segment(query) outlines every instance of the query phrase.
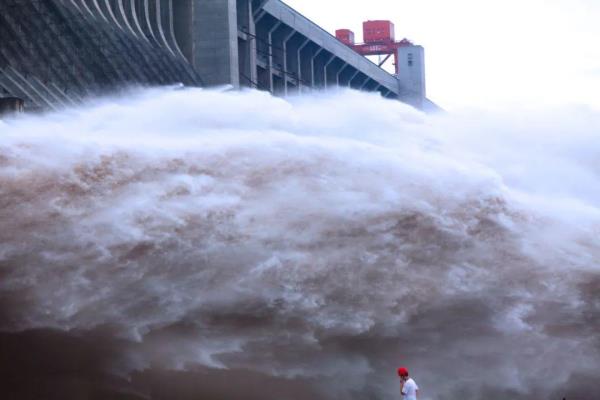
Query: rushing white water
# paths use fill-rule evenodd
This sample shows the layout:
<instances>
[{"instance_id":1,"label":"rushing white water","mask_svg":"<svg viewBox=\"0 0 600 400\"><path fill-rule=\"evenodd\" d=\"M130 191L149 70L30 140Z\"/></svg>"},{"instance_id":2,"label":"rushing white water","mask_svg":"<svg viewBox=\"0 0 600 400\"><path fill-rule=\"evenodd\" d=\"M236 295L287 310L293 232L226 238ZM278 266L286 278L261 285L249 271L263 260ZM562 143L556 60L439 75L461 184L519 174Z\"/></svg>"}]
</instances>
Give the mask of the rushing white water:
<instances>
[{"instance_id":1,"label":"rushing white water","mask_svg":"<svg viewBox=\"0 0 600 400\"><path fill-rule=\"evenodd\" d=\"M571 395L599 398L600 342L600 113L586 109L425 116L400 103L361 93L342 91L284 100L257 92L147 90L125 99L106 99L81 109L0 122L0 330L14 334L45 328L120 341L105 367L124 376L151 370L214 371L236 378L245 373L277 380L277 385L309 387L315 398L398 398L395 367L406 364L420 385L423 399L485 399L556 398Z\"/></svg>"}]
</instances>

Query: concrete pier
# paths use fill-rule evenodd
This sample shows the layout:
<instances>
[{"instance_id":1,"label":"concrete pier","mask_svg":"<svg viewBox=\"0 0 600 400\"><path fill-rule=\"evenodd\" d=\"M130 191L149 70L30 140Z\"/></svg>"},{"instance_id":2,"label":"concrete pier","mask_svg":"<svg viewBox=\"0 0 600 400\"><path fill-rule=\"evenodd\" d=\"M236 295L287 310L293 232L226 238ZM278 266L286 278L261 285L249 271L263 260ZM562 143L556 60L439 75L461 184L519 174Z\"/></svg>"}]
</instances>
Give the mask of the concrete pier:
<instances>
[{"instance_id":1,"label":"concrete pier","mask_svg":"<svg viewBox=\"0 0 600 400\"><path fill-rule=\"evenodd\" d=\"M197 0L192 2L192 33L193 53L190 61L207 85L214 85L231 84L234 88L239 88L238 41L238 29L236 0Z\"/></svg>"}]
</instances>

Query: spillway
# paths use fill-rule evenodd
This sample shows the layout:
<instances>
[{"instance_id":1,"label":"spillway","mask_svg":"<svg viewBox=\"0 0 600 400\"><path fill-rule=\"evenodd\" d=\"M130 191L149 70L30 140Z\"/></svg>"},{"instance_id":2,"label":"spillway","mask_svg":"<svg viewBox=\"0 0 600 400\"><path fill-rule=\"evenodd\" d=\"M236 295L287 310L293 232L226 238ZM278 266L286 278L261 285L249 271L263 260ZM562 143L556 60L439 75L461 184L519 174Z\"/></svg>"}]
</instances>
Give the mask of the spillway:
<instances>
[{"instance_id":1,"label":"spillway","mask_svg":"<svg viewBox=\"0 0 600 400\"><path fill-rule=\"evenodd\" d=\"M600 113L585 109L427 116L403 104L372 94L341 90L282 100L257 91L147 89L116 98L102 98L68 110L0 121L0 366L2 398L21 399L190 399L194 398L391 399L399 396L395 368L407 364L422 390L422 399L469 399L598 398L600 302L600 174L596 131Z\"/></svg>"}]
</instances>

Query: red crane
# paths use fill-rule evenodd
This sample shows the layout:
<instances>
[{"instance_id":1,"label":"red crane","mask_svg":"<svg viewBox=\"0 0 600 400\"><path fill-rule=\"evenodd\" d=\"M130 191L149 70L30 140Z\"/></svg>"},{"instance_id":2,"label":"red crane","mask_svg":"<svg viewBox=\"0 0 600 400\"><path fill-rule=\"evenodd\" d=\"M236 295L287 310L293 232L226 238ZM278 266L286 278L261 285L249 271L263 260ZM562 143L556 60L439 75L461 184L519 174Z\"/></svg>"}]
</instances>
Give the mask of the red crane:
<instances>
[{"instance_id":1,"label":"red crane","mask_svg":"<svg viewBox=\"0 0 600 400\"><path fill-rule=\"evenodd\" d=\"M405 46L411 46L414 44L405 38L400 41L395 41L395 32L394 25L391 21L383 20L375 20L373 21L367 21L363 22L363 33L364 43L355 44L354 33L348 29L342 29L336 30L336 38L350 47L363 56L372 55L387 55L379 65L383 65L393 54L396 73L398 75L398 48Z\"/></svg>"}]
</instances>

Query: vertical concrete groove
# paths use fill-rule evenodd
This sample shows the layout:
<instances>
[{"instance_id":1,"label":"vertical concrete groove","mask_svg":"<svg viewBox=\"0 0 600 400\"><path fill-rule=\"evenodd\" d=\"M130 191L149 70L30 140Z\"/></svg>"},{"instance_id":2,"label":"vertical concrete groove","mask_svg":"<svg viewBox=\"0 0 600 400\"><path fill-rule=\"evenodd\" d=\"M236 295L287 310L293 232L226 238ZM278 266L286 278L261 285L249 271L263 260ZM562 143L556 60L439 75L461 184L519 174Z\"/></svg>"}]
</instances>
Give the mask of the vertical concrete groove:
<instances>
[{"instance_id":1,"label":"vertical concrete groove","mask_svg":"<svg viewBox=\"0 0 600 400\"><path fill-rule=\"evenodd\" d=\"M196 79L189 69L182 67L181 62L177 62L173 63L170 59L158 55L158 49L153 46L148 40L144 42L131 41L121 37L120 40L124 45L131 49L130 53L140 61L145 61L140 64L145 66L143 70L147 71L152 70L155 72L146 72L146 78L139 82L149 82L153 81L165 84L174 82L167 76L175 76L186 77L186 82L192 82ZM153 48L145 49L141 47L142 42ZM157 47L164 48L158 44Z\"/></svg>"},{"instance_id":2,"label":"vertical concrete groove","mask_svg":"<svg viewBox=\"0 0 600 400\"><path fill-rule=\"evenodd\" d=\"M89 13L83 8L70 6L71 3L62 2L63 6L52 2L47 2L47 11L53 15L53 19L57 20L57 31L53 34L53 38L56 42L58 52L66 56L64 69L72 71L67 75L67 81L60 84L64 91L68 89L71 93L76 92L80 94L89 94L96 89L96 84L93 79L93 75L81 60L82 58L77 54L86 53L89 48L89 42L80 38L77 34L79 29L73 29L72 22L74 18L90 18ZM75 69L79 73L74 73ZM74 47L77 51L73 52Z\"/></svg>"},{"instance_id":3,"label":"vertical concrete groove","mask_svg":"<svg viewBox=\"0 0 600 400\"><path fill-rule=\"evenodd\" d=\"M44 14L55 23L48 23L47 30L52 34L46 35L51 42L52 52L55 56L61 58L62 63L59 67L61 73L54 76L57 77L62 77L62 86L66 88L70 86L73 91L80 91L85 93L86 88L89 84L86 77L87 73L79 59L73 52L73 44L68 42L64 34L66 31L66 23L56 11L57 5L52 2L40 2L39 5L45 7L43 10ZM69 3L65 3L65 7L69 8ZM75 69L79 73L74 73Z\"/></svg>"},{"instance_id":4,"label":"vertical concrete groove","mask_svg":"<svg viewBox=\"0 0 600 400\"><path fill-rule=\"evenodd\" d=\"M81 11L81 8L80 10L79 5L77 1L78 0L70 0L71 4L79 11Z\"/></svg>"},{"instance_id":5,"label":"vertical concrete groove","mask_svg":"<svg viewBox=\"0 0 600 400\"><path fill-rule=\"evenodd\" d=\"M150 22L150 28L156 41L156 45L168 51L172 55L173 59L179 60L178 62L171 62L174 60L168 60L166 59L162 60L165 66L165 69L171 69L173 76L182 76L187 75L187 78L191 81L195 80L188 63L186 62L182 64L176 53L169 44L163 28L162 18L165 17L162 5L164 1L162 0L146 0L149 7L153 5L153 7L147 9L147 16ZM152 20L156 25L154 28L152 25ZM183 65L189 66L189 68L184 67Z\"/></svg>"},{"instance_id":6,"label":"vertical concrete groove","mask_svg":"<svg viewBox=\"0 0 600 400\"><path fill-rule=\"evenodd\" d=\"M85 13L79 14L67 7L56 9L65 22L70 32L70 36L77 39L81 47L79 51L84 52L83 56L85 61L85 57L92 57L93 54L102 61L97 60L91 67L87 62L82 71L92 75L88 82L93 82L96 86L95 90L100 90L101 82L116 82L120 79L114 75L114 69L117 67L110 55L106 53L110 47L107 37L103 34L102 29L93 30L86 27L99 24L96 16Z\"/></svg>"},{"instance_id":7,"label":"vertical concrete groove","mask_svg":"<svg viewBox=\"0 0 600 400\"><path fill-rule=\"evenodd\" d=\"M70 13L69 17L71 30L74 35L79 37L81 42L91 54L95 53L96 57L100 58L99 62L95 62L93 70L95 75L95 81L107 84L116 84L122 82L127 81L127 76L126 69L122 67L122 61L119 62L117 58L113 56L116 44L114 39L102 26L98 29L93 30L83 28L87 25L91 26L99 23L97 15L88 16L84 14L79 15L75 15L71 13L68 7L60 11Z\"/></svg>"},{"instance_id":8,"label":"vertical concrete groove","mask_svg":"<svg viewBox=\"0 0 600 400\"><path fill-rule=\"evenodd\" d=\"M140 57L145 57L147 52L154 61L151 61L147 64L159 67L159 72L156 76L164 76L164 73L160 71L168 71L172 76L176 76L180 75L180 70L178 64L171 63L169 59L165 59L165 57L160 57L156 55L157 50L150 41L145 41L149 46L153 48L150 52L146 51L140 51ZM164 83L168 83L168 80L162 79ZM157 44L157 46L162 48L164 47Z\"/></svg>"},{"instance_id":9,"label":"vertical concrete groove","mask_svg":"<svg viewBox=\"0 0 600 400\"><path fill-rule=\"evenodd\" d=\"M177 42L168 43L168 34L164 29L173 17L171 0L164 2L156 9L155 22L157 27L163 29L165 44L153 45L146 40L136 40L135 31L124 22L128 20L125 6L132 6L132 2L117 0L14 0L0 0L0 86L25 99L29 107L52 108L73 104L82 98L79 94L97 94L130 84L170 84L178 82L197 85L201 79L181 55L168 51Z\"/></svg>"},{"instance_id":10,"label":"vertical concrete groove","mask_svg":"<svg viewBox=\"0 0 600 400\"><path fill-rule=\"evenodd\" d=\"M138 38L138 35L131 25L123 2L125 0L118 0L116 4L116 15L120 16L121 21L122 23L126 28L134 37Z\"/></svg>"},{"instance_id":11,"label":"vertical concrete groove","mask_svg":"<svg viewBox=\"0 0 600 400\"><path fill-rule=\"evenodd\" d=\"M142 27L145 28L144 31L149 40L153 42L158 45L160 45L153 31L152 26L150 12L151 13L149 0L143 0L143 16L142 14L143 20Z\"/></svg>"},{"instance_id":12,"label":"vertical concrete groove","mask_svg":"<svg viewBox=\"0 0 600 400\"><path fill-rule=\"evenodd\" d=\"M109 16L111 21L120 29L124 30L124 26L122 26L114 12L113 7L113 2L110 0L103 0L104 10L105 8L105 13ZM118 15L118 11L117 9L117 13Z\"/></svg>"},{"instance_id":13,"label":"vertical concrete groove","mask_svg":"<svg viewBox=\"0 0 600 400\"><path fill-rule=\"evenodd\" d=\"M135 80L140 83L153 81L162 84L175 83L167 77L171 76L176 76L185 77L185 82L193 82L197 80L191 68L187 63L177 62L173 62L162 55L158 56L158 49L151 44L147 39L143 42L133 41L126 38L118 33L125 31L117 31L109 30L105 33L111 37L116 35L118 46L125 46L129 50L120 53L125 55L124 59L131 64L129 70L135 73L146 71L144 78ZM139 60L134 63L139 67L134 67L130 61L132 56ZM144 43L151 48L143 48L142 43ZM135 1L130 4L135 6Z\"/></svg>"},{"instance_id":14,"label":"vertical concrete groove","mask_svg":"<svg viewBox=\"0 0 600 400\"><path fill-rule=\"evenodd\" d=\"M4 60L6 69L12 65L23 65L21 58L24 55L22 49L19 49L20 46L17 41L13 39L14 40L2 40L0 48L0 58ZM40 101L34 96L30 94L19 85L15 85L12 80L8 78L8 73L3 70L0 70L0 83L4 89L9 91L12 95L23 98L28 103L32 104L34 108L37 107L41 107ZM0 37L7 38L14 38L6 19L10 17L4 8L4 4L0 3Z\"/></svg>"},{"instance_id":15,"label":"vertical concrete groove","mask_svg":"<svg viewBox=\"0 0 600 400\"><path fill-rule=\"evenodd\" d=\"M3 25L5 29L16 29L9 36L20 42L19 49L11 59L17 61L18 69L31 76L37 75L42 77L46 82L52 79L60 79L62 86L71 80L65 70L65 65L60 48L60 40L56 40L55 35L47 35L45 31L54 29L45 6L46 2L32 2L28 5L22 5L18 12L11 13L0 9L0 19L5 18ZM38 81L27 81L27 86L31 86L43 98L42 103L50 101L45 93L48 90L39 78ZM32 41L26 39L30 36L39 39ZM16 68L12 70L20 77ZM14 20L15 15L20 20Z\"/></svg>"},{"instance_id":16,"label":"vertical concrete groove","mask_svg":"<svg viewBox=\"0 0 600 400\"><path fill-rule=\"evenodd\" d=\"M138 13L137 0L127 0L125 1L129 1L130 5L131 16L133 23L134 27L137 28L138 31L140 35L144 40L149 41L149 40L144 31L138 17Z\"/></svg>"},{"instance_id":17,"label":"vertical concrete groove","mask_svg":"<svg viewBox=\"0 0 600 400\"><path fill-rule=\"evenodd\" d=\"M163 28L163 19L162 8L161 6L163 1L159 0L153 0L155 8L154 7L155 13L155 17L154 19L156 26L155 28L159 37L160 41L165 48L174 56L176 56L175 51L171 47L168 41Z\"/></svg>"},{"instance_id":18,"label":"vertical concrete groove","mask_svg":"<svg viewBox=\"0 0 600 400\"><path fill-rule=\"evenodd\" d=\"M90 8L89 7L86 0L77 0L81 7L77 7L80 9L85 10L89 15L94 16L94 14Z\"/></svg>"},{"instance_id":19,"label":"vertical concrete groove","mask_svg":"<svg viewBox=\"0 0 600 400\"><path fill-rule=\"evenodd\" d=\"M168 38L170 43L172 43L172 46L175 51L182 59L186 59L177 42L174 26L174 15L173 0L166 0L167 2L168 29Z\"/></svg>"},{"instance_id":20,"label":"vertical concrete groove","mask_svg":"<svg viewBox=\"0 0 600 400\"><path fill-rule=\"evenodd\" d=\"M114 83L128 82L134 71L127 67L126 64L129 60L130 55L126 53L125 57L115 57L119 50L119 45L118 40L110 30L111 29L99 29L97 32L97 36L101 43L99 48L104 54L105 58L109 64L113 66L109 71ZM93 0L95 7L95 13L96 19L103 20L108 26L112 25L103 14L97 0Z\"/></svg>"},{"instance_id":21,"label":"vertical concrete groove","mask_svg":"<svg viewBox=\"0 0 600 400\"><path fill-rule=\"evenodd\" d=\"M104 14L98 2L98 0L91 0L92 4L91 3L91 8L95 16L100 18L107 22L109 22L108 19Z\"/></svg>"},{"instance_id":22,"label":"vertical concrete groove","mask_svg":"<svg viewBox=\"0 0 600 400\"><path fill-rule=\"evenodd\" d=\"M40 42L48 37L39 33L44 30L40 26L42 22L38 16L34 14L34 7L15 6L17 12L9 13L4 4L0 4L0 24L12 39L12 42L7 43L7 47L12 50L13 54L9 59L13 60L14 66L21 70L28 72L34 71L40 55L47 56L48 44L44 46L40 46ZM54 68L54 61L50 59L36 70L45 77L50 73L50 69ZM40 35L40 40L32 41L26 39L31 36L34 37ZM25 23L25 21L31 21L31 23Z\"/></svg>"},{"instance_id":23,"label":"vertical concrete groove","mask_svg":"<svg viewBox=\"0 0 600 400\"><path fill-rule=\"evenodd\" d=\"M161 76L160 70L154 73L150 67L153 63L144 62L146 59L144 50L140 50L136 42L128 39L122 35L127 32L123 30L109 30L107 33L109 34L115 43L115 49L126 49L123 59L127 64L127 70L137 75L135 82L141 84L151 81L153 76Z\"/></svg>"}]
</instances>

